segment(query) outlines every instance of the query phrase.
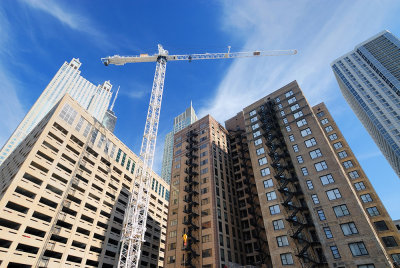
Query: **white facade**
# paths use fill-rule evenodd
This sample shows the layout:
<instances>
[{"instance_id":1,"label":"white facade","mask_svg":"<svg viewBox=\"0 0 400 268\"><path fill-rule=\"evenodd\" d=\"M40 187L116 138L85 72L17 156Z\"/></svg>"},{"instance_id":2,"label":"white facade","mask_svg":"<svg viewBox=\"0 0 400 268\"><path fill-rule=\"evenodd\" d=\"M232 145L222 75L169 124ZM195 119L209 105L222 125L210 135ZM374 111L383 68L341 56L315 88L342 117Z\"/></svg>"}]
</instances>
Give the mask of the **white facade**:
<instances>
[{"instance_id":1,"label":"white facade","mask_svg":"<svg viewBox=\"0 0 400 268\"><path fill-rule=\"evenodd\" d=\"M192 106L186 109L183 113L174 118L173 130L166 135L164 145L163 159L162 164L161 176L169 185L171 180L171 172L173 156L173 142L174 134L188 126L193 123L197 121L198 119Z\"/></svg>"},{"instance_id":2,"label":"white facade","mask_svg":"<svg viewBox=\"0 0 400 268\"><path fill-rule=\"evenodd\" d=\"M101 85L96 86L81 76L80 71L81 62L77 59L73 58L70 63L65 62L58 71L40 96L14 132L2 148L0 152L0 166L8 156L36 125L66 93L70 94L82 107L88 110L91 115L101 122L109 104L112 94L111 90L112 86L108 80Z\"/></svg>"}]
</instances>

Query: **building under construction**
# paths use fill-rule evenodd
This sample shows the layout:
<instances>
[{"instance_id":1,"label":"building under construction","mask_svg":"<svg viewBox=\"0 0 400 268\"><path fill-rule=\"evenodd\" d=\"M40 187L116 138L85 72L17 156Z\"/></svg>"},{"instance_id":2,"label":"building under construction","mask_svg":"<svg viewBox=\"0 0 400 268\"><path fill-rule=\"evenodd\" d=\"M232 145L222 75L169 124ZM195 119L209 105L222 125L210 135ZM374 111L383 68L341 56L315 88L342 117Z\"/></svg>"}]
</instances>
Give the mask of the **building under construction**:
<instances>
[{"instance_id":1,"label":"building under construction","mask_svg":"<svg viewBox=\"0 0 400 268\"><path fill-rule=\"evenodd\" d=\"M258 267L352 267L363 268L394 267L400 256L400 236L387 212L324 104L311 107L295 81L245 108L234 117L226 121L226 129L208 115L175 135L171 187L171 196L168 222L165 267L242 267L246 265Z\"/></svg>"}]
</instances>

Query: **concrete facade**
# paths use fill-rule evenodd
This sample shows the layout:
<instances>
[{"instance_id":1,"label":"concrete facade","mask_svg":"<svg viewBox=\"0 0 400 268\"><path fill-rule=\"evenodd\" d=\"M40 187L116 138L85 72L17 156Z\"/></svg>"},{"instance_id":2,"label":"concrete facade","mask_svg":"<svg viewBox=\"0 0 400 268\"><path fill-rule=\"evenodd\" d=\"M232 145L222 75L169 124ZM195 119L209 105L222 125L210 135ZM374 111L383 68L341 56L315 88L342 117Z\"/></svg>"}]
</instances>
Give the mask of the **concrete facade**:
<instances>
[{"instance_id":1,"label":"concrete facade","mask_svg":"<svg viewBox=\"0 0 400 268\"><path fill-rule=\"evenodd\" d=\"M42 120L22 142L0 167L0 267L116 267L119 255L118 246L124 219L125 208L130 194L135 188L135 171L141 164L140 159L116 137L67 94ZM158 186L150 191L151 197L145 239L142 248L141 267L163 267L169 192L167 184L154 173L153 177Z\"/></svg>"}]
</instances>

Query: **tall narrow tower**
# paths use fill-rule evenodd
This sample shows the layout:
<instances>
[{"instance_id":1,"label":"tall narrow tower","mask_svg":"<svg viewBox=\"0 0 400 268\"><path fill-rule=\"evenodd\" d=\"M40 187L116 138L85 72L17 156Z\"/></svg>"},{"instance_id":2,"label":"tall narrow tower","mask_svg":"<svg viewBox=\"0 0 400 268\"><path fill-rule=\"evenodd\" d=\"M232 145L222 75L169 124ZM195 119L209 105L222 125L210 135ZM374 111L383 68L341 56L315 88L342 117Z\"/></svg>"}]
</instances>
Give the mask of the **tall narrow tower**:
<instances>
[{"instance_id":1,"label":"tall narrow tower","mask_svg":"<svg viewBox=\"0 0 400 268\"><path fill-rule=\"evenodd\" d=\"M111 92L112 86L108 80L101 85L96 86L81 76L79 69L81 65L79 59L73 58L69 63L65 62L58 71L32 107L29 111L0 151L0 166L8 156L37 124L66 93L70 94L81 106L88 110L91 115L101 122L106 111L109 105L112 93Z\"/></svg>"}]
</instances>

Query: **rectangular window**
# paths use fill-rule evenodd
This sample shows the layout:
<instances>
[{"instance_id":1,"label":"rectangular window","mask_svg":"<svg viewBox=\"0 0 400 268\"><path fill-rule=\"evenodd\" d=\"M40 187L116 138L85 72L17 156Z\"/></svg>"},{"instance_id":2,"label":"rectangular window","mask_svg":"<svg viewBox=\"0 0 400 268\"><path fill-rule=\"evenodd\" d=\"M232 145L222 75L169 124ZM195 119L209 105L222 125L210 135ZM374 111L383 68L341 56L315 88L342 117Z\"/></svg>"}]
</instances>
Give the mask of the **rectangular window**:
<instances>
[{"instance_id":1,"label":"rectangular window","mask_svg":"<svg viewBox=\"0 0 400 268\"><path fill-rule=\"evenodd\" d=\"M341 195L339 189L335 188L337 189L331 189L333 190L326 191L327 196L329 200L333 200L341 198Z\"/></svg>"},{"instance_id":2,"label":"rectangular window","mask_svg":"<svg viewBox=\"0 0 400 268\"><path fill-rule=\"evenodd\" d=\"M291 90L285 93L285 97L287 98L293 95L293 91Z\"/></svg>"},{"instance_id":3,"label":"rectangular window","mask_svg":"<svg viewBox=\"0 0 400 268\"><path fill-rule=\"evenodd\" d=\"M279 205L272 205L274 206L269 206L270 214L273 215L278 214L280 213L280 209Z\"/></svg>"},{"instance_id":4,"label":"rectangular window","mask_svg":"<svg viewBox=\"0 0 400 268\"><path fill-rule=\"evenodd\" d=\"M371 217L380 215L379 210L378 211L377 207L373 206L375 207L371 207L367 208L367 211L368 213Z\"/></svg>"},{"instance_id":5,"label":"rectangular window","mask_svg":"<svg viewBox=\"0 0 400 268\"><path fill-rule=\"evenodd\" d=\"M171 238L176 237L177 233L176 229L175 231L171 231L169 234L170 239Z\"/></svg>"},{"instance_id":6,"label":"rectangular window","mask_svg":"<svg viewBox=\"0 0 400 268\"><path fill-rule=\"evenodd\" d=\"M338 149L343 147L342 143L340 142L336 142L338 143L334 143L333 145L335 149Z\"/></svg>"},{"instance_id":7,"label":"rectangular window","mask_svg":"<svg viewBox=\"0 0 400 268\"><path fill-rule=\"evenodd\" d=\"M259 131L257 131L253 133L253 137L255 138L261 135L261 132Z\"/></svg>"},{"instance_id":8,"label":"rectangular window","mask_svg":"<svg viewBox=\"0 0 400 268\"><path fill-rule=\"evenodd\" d=\"M305 176L309 175L308 171L306 167L302 167L304 168L301 168L301 170L304 176Z\"/></svg>"},{"instance_id":9,"label":"rectangular window","mask_svg":"<svg viewBox=\"0 0 400 268\"><path fill-rule=\"evenodd\" d=\"M332 131L333 131L333 127L331 126L327 126L326 128L325 126L325 131L328 133Z\"/></svg>"},{"instance_id":10,"label":"rectangular window","mask_svg":"<svg viewBox=\"0 0 400 268\"><path fill-rule=\"evenodd\" d=\"M296 97L291 97L293 98L288 99L288 104L292 104L292 103L296 102Z\"/></svg>"},{"instance_id":11,"label":"rectangular window","mask_svg":"<svg viewBox=\"0 0 400 268\"><path fill-rule=\"evenodd\" d=\"M366 188L363 182L358 182L354 184L355 187L357 191L360 191L366 189Z\"/></svg>"},{"instance_id":12,"label":"rectangular window","mask_svg":"<svg viewBox=\"0 0 400 268\"><path fill-rule=\"evenodd\" d=\"M290 108L292 112L300 108L299 104L296 104L290 107Z\"/></svg>"},{"instance_id":13,"label":"rectangular window","mask_svg":"<svg viewBox=\"0 0 400 268\"><path fill-rule=\"evenodd\" d=\"M318 157L322 157L322 153L321 153L320 149L315 149L317 150L314 150L309 153L312 160L313 159L318 158Z\"/></svg>"},{"instance_id":14,"label":"rectangular window","mask_svg":"<svg viewBox=\"0 0 400 268\"><path fill-rule=\"evenodd\" d=\"M267 179L269 180L265 180L263 181L264 185L264 188L268 188L273 186L273 180L271 179Z\"/></svg>"},{"instance_id":15,"label":"rectangular window","mask_svg":"<svg viewBox=\"0 0 400 268\"><path fill-rule=\"evenodd\" d=\"M293 142L295 141L294 136L295 135L289 135L289 139L292 143Z\"/></svg>"},{"instance_id":16,"label":"rectangular window","mask_svg":"<svg viewBox=\"0 0 400 268\"><path fill-rule=\"evenodd\" d=\"M329 135L329 139L332 141L337 139L338 138L336 134L336 133Z\"/></svg>"},{"instance_id":17,"label":"rectangular window","mask_svg":"<svg viewBox=\"0 0 400 268\"><path fill-rule=\"evenodd\" d=\"M303 163L304 162L302 156L298 155L300 156L296 156L298 163Z\"/></svg>"},{"instance_id":18,"label":"rectangular window","mask_svg":"<svg viewBox=\"0 0 400 268\"><path fill-rule=\"evenodd\" d=\"M357 171L352 171L348 173L351 179L359 178L359 175Z\"/></svg>"},{"instance_id":19,"label":"rectangular window","mask_svg":"<svg viewBox=\"0 0 400 268\"><path fill-rule=\"evenodd\" d=\"M386 222L383 220L379 221L374 222L374 224L377 230L380 231L384 231L388 230L388 228Z\"/></svg>"},{"instance_id":20,"label":"rectangular window","mask_svg":"<svg viewBox=\"0 0 400 268\"><path fill-rule=\"evenodd\" d=\"M261 144L262 142L261 138L258 139L254 141L255 146L257 146Z\"/></svg>"},{"instance_id":21,"label":"rectangular window","mask_svg":"<svg viewBox=\"0 0 400 268\"><path fill-rule=\"evenodd\" d=\"M252 116L256 115L256 110L254 110L250 112L249 115Z\"/></svg>"},{"instance_id":22,"label":"rectangular window","mask_svg":"<svg viewBox=\"0 0 400 268\"><path fill-rule=\"evenodd\" d=\"M319 204L320 202L317 195L316 194L312 194L314 195L311 195L312 201L313 199L314 204Z\"/></svg>"},{"instance_id":23,"label":"rectangular window","mask_svg":"<svg viewBox=\"0 0 400 268\"><path fill-rule=\"evenodd\" d=\"M316 171L320 171L325 170L328 168L326 162L324 161L322 161L314 164Z\"/></svg>"},{"instance_id":24,"label":"rectangular window","mask_svg":"<svg viewBox=\"0 0 400 268\"><path fill-rule=\"evenodd\" d=\"M280 111L280 113L282 117L285 116L285 112L283 111L284 110Z\"/></svg>"},{"instance_id":25,"label":"rectangular window","mask_svg":"<svg viewBox=\"0 0 400 268\"><path fill-rule=\"evenodd\" d=\"M392 236L385 236L387 237L382 237L382 240L385 245L385 247L389 247L387 248L393 247L397 247L398 245L394 237Z\"/></svg>"},{"instance_id":26,"label":"rectangular window","mask_svg":"<svg viewBox=\"0 0 400 268\"><path fill-rule=\"evenodd\" d=\"M259 128L259 124L257 123L251 126L253 131L254 130L255 130Z\"/></svg>"},{"instance_id":27,"label":"rectangular window","mask_svg":"<svg viewBox=\"0 0 400 268\"><path fill-rule=\"evenodd\" d=\"M317 210L317 215L318 213L319 218L321 221L326 220L326 218L323 210L321 209L319 210Z\"/></svg>"},{"instance_id":28,"label":"rectangular window","mask_svg":"<svg viewBox=\"0 0 400 268\"><path fill-rule=\"evenodd\" d=\"M293 265L294 263L293 258L291 253L280 254L282 265Z\"/></svg>"},{"instance_id":29,"label":"rectangular window","mask_svg":"<svg viewBox=\"0 0 400 268\"><path fill-rule=\"evenodd\" d=\"M298 152L299 151L297 143L296 145L293 145L293 148L294 152Z\"/></svg>"},{"instance_id":30,"label":"rectangular window","mask_svg":"<svg viewBox=\"0 0 400 268\"><path fill-rule=\"evenodd\" d=\"M262 147L256 150L257 155L260 155L265 153L265 149Z\"/></svg>"},{"instance_id":31,"label":"rectangular window","mask_svg":"<svg viewBox=\"0 0 400 268\"><path fill-rule=\"evenodd\" d=\"M343 205L335 206L333 208L334 212L337 218L338 217L342 217L350 214L348 209L346 205L344 203Z\"/></svg>"},{"instance_id":32,"label":"rectangular window","mask_svg":"<svg viewBox=\"0 0 400 268\"><path fill-rule=\"evenodd\" d=\"M290 126L286 126L286 131L289 132L291 131L291 127Z\"/></svg>"},{"instance_id":33,"label":"rectangular window","mask_svg":"<svg viewBox=\"0 0 400 268\"><path fill-rule=\"evenodd\" d=\"M72 125L73 122L77 114L77 111L72 108L67 102L62 109L62 110L59 115L60 117L70 125Z\"/></svg>"},{"instance_id":34,"label":"rectangular window","mask_svg":"<svg viewBox=\"0 0 400 268\"><path fill-rule=\"evenodd\" d=\"M365 203L372 202L373 200L371 196L369 195L371 194L365 194L360 196L363 202Z\"/></svg>"},{"instance_id":35,"label":"rectangular window","mask_svg":"<svg viewBox=\"0 0 400 268\"><path fill-rule=\"evenodd\" d=\"M280 102L280 98L278 97L274 100L278 103Z\"/></svg>"},{"instance_id":36,"label":"rectangular window","mask_svg":"<svg viewBox=\"0 0 400 268\"><path fill-rule=\"evenodd\" d=\"M330 184L335 182L332 175L330 174L326 174L328 175L321 176L320 178L322 185L325 185Z\"/></svg>"},{"instance_id":37,"label":"rectangular window","mask_svg":"<svg viewBox=\"0 0 400 268\"><path fill-rule=\"evenodd\" d=\"M288 124L288 119L287 118L283 118L283 122L284 124Z\"/></svg>"},{"instance_id":38,"label":"rectangular window","mask_svg":"<svg viewBox=\"0 0 400 268\"><path fill-rule=\"evenodd\" d=\"M317 143L315 139L316 138L312 138L310 139L305 141L305 144L307 148L311 147L316 145Z\"/></svg>"},{"instance_id":39,"label":"rectangular window","mask_svg":"<svg viewBox=\"0 0 400 268\"><path fill-rule=\"evenodd\" d=\"M342 159L348 156L346 151L342 151L338 153L339 158Z\"/></svg>"},{"instance_id":40,"label":"rectangular window","mask_svg":"<svg viewBox=\"0 0 400 268\"><path fill-rule=\"evenodd\" d=\"M354 222L348 222L350 223L341 224L340 226L344 235L347 236L355 234L358 234L358 231Z\"/></svg>"},{"instance_id":41,"label":"rectangular window","mask_svg":"<svg viewBox=\"0 0 400 268\"><path fill-rule=\"evenodd\" d=\"M302 119L298 121L297 122L297 126L299 127L303 127L301 126L307 125L307 123L306 119Z\"/></svg>"},{"instance_id":42,"label":"rectangular window","mask_svg":"<svg viewBox=\"0 0 400 268\"><path fill-rule=\"evenodd\" d=\"M325 233L327 239L329 239L333 238L333 235L329 227L324 227L323 229Z\"/></svg>"},{"instance_id":43,"label":"rectangular window","mask_svg":"<svg viewBox=\"0 0 400 268\"><path fill-rule=\"evenodd\" d=\"M322 111L318 113L317 114L318 117L323 117L325 115L323 111Z\"/></svg>"},{"instance_id":44,"label":"rectangular window","mask_svg":"<svg viewBox=\"0 0 400 268\"><path fill-rule=\"evenodd\" d=\"M325 119L321 120L321 124L324 125L330 122L329 121L326 117Z\"/></svg>"},{"instance_id":45,"label":"rectangular window","mask_svg":"<svg viewBox=\"0 0 400 268\"><path fill-rule=\"evenodd\" d=\"M277 105L278 109L282 109L283 107L281 103Z\"/></svg>"},{"instance_id":46,"label":"rectangular window","mask_svg":"<svg viewBox=\"0 0 400 268\"><path fill-rule=\"evenodd\" d=\"M269 168L265 168L260 170L261 174L261 176L264 176L262 177L269 175L270 173L270 169Z\"/></svg>"},{"instance_id":47,"label":"rectangular window","mask_svg":"<svg viewBox=\"0 0 400 268\"><path fill-rule=\"evenodd\" d=\"M313 189L314 188L313 184L311 180L307 180L306 182L308 189Z\"/></svg>"},{"instance_id":48,"label":"rectangular window","mask_svg":"<svg viewBox=\"0 0 400 268\"><path fill-rule=\"evenodd\" d=\"M307 129L301 130L301 132L300 132L302 137L305 137L313 133L311 132L310 128L305 128Z\"/></svg>"},{"instance_id":49,"label":"rectangular window","mask_svg":"<svg viewBox=\"0 0 400 268\"><path fill-rule=\"evenodd\" d=\"M287 246L289 245L288 238L288 237L284 235L285 236L280 236L276 237L278 247L282 247Z\"/></svg>"},{"instance_id":50,"label":"rectangular window","mask_svg":"<svg viewBox=\"0 0 400 268\"><path fill-rule=\"evenodd\" d=\"M251 123L253 123L257 121L257 119L258 121L257 116L254 117L250 119Z\"/></svg>"},{"instance_id":51,"label":"rectangular window","mask_svg":"<svg viewBox=\"0 0 400 268\"><path fill-rule=\"evenodd\" d=\"M293 114L295 119L296 119L300 117L304 115L303 114L301 110Z\"/></svg>"},{"instance_id":52,"label":"rectangular window","mask_svg":"<svg viewBox=\"0 0 400 268\"><path fill-rule=\"evenodd\" d=\"M275 200L277 197L275 191L271 191L271 192L266 193L267 199L268 201Z\"/></svg>"},{"instance_id":53,"label":"rectangular window","mask_svg":"<svg viewBox=\"0 0 400 268\"><path fill-rule=\"evenodd\" d=\"M280 220L274 220L273 223L274 230L279 230L284 229L284 223L282 219L278 219Z\"/></svg>"},{"instance_id":54,"label":"rectangular window","mask_svg":"<svg viewBox=\"0 0 400 268\"><path fill-rule=\"evenodd\" d=\"M331 246L330 248L334 259L340 259L341 257L339 252L337 246Z\"/></svg>"},{"instance_id":55,"label":"rectangular window","mask_svg":"<svg viewBox=\"0 0 400 268\"><path fill-rule=\"evenodd\" d=\"M259 165L261 166L267 164L267 158L265 157L261 157L263 158L258 159Z\"/></svg>"},{"instance_id":56,"label":"rectangular window","mask_svg":"<svg viewBox=\"0 0 400 268\"><path fill-rule=\"evenodd\" d=\"M368 255L368 252L363 242L358 242L354 243L350 243L349 246L349 247L354 257L355 256L359 256Z\"/></svg>"}]
</instances>

